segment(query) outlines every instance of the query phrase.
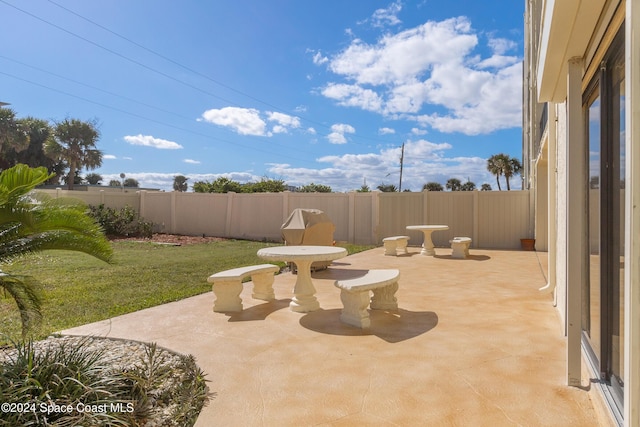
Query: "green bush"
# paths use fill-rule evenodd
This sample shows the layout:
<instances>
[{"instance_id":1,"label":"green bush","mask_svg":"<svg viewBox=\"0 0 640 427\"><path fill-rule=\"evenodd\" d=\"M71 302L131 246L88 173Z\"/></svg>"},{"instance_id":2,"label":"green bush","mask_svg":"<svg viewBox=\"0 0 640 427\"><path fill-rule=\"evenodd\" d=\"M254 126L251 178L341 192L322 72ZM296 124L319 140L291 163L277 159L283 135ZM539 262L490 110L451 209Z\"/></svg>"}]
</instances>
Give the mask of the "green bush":
<instances>
[{"instance_id":1,"label":"green bush","mask_svg":"<svg viewBox=\"0 0 640 427\"><path fill-rule=\"evenodd\" d=\"M153 417L164 426L192 426L201 410L213 395L209 393L204 374L196 364L192 356L179 355L170 360L168 352L159 350L155 344L146 344L144 353L135 365L122 369L115 368L104 358L108 355L104 349L90 347L92 338L87 337L75 342L62 342L45 347L36 348L32 342L17 344L4 360L0 359L0 400L3 404L0 426L34 425L77 426L132 426L143 425Z\"/></svg>"},{"instance_id":2,"label":"green bush","mask_svg":"<svg viewBox=\"0 0 640 427\"><path fill-rule=\"evenodd\" d=\"M114 237L152 237L153 223L145 220L130 206L126 206L119 210L107 207L102 204L98 206L90 206L90 213L103 228L107 236Z\"/></svg>"}]
</instances>

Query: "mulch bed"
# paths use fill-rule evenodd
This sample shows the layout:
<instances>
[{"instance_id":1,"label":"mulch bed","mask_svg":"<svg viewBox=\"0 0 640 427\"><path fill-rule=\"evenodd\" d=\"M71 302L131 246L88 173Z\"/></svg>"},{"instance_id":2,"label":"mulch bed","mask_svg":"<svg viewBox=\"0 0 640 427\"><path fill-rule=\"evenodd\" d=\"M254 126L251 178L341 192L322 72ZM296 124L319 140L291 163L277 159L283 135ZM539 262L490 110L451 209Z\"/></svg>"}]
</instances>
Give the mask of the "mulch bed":
<instances>
[{"instance_id":1,"label":"mulch bed","mask_svg":"<svg viewBox=\"0 0 640 427\"><path fill-rule=\"evenodd\" d=\"M203 243L227 240L223 238L204 236L189 236L170 234L154 233L151 238L133 237L122 238L124 237L111 238L112 241L126 241L147 242L163 244L184 245L198 244Z\"/></svg>"}]
</instances>

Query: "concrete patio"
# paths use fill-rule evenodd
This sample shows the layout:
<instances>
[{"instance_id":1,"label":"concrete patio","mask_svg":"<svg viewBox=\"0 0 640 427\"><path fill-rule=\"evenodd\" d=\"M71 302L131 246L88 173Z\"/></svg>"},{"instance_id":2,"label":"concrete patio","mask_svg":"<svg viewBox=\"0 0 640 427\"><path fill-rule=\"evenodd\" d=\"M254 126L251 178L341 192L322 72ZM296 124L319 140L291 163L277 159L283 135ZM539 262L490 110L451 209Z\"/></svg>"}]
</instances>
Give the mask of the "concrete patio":
<instances>
[{"instance_id":1,"label":"concrete patio","mask_svg":"<svg viewBox=\"0 0 640 427\"><path fill-rule=\"evenodd\" d=\"M440 426L590 426L607 425L591 398L589 378L584 380L582 389L565 386L566 356L564 334L551 295L537 291L546 283L546 253L471 249L470 259L452 259L450 248L436 248L436 257L418 255L420 248L410 247L408 256L385 256L382 247L337 260L329 269L312 274L321 310L309 313L294 313L288 307L296 277L288 272L275 277L276 302L267 302L251 299L251 286L243 286L243 313L213 313L213 293L209 293L100 322L66 330L65 334L106 336L151 342L176 351L193 354L207 375L211 391L217 394L198 418L197 426ZM341 306L339 290L333 286L334 279L351 277L369 268L400 268L399 312L371 311L371 329L362 330L340 323Z\"/></svg>"}]
</instances>

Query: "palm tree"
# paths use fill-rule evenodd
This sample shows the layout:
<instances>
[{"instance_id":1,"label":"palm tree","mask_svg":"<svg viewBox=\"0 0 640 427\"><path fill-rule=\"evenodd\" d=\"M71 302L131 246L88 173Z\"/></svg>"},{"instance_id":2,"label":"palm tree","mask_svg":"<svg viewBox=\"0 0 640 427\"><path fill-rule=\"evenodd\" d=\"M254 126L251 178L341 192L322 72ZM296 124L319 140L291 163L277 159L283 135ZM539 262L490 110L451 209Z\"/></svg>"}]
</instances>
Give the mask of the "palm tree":
<instances>
[{"instance_id":1,"label":"palm tree","mask_svg":"<svg viewBox=\"0 0 640 427\"><path fill-rule=\"evenodd\" d=\"M476 189L476 184L468 180L467 182L461 185L460 190L461 191L472 191Z\"/></svg>"},{"instance_id":2,"label":"palm tree","mask_svg":"<svg viewBox=\"0 0 640 427\"><path fill-rule=\"evenodd\" d=\"M175 175L174 178L173 187L174 191L182 192L186 192L188 189L188 185L187 180L190 179L182 175Z\"/></svg>"},{"instance_id":3,"label":"palm tree","mask_svg":"<svg viewBox=\"0 0 640 427\"><path fill-rule=\"evenodd\" d=\"M85 176L85 180L91 185L96 185L100 184L103 178L100 174L96 173L90 173Z\"/></svg>"},{"instance_id":4,"label":"palm tree","mask_svg":"<svg viewBox=\"0 0 640 427\"><path fill-rule=\"evenodd\" d=\"M51 176L45 167L32 168L22 163L0 173L0 265L6 264L18 258L45 250L56 249L71 250L83 252L105 261L109 261L112 255L112 249L100 226L87 214L86 205L76 200L47 198L31 191L38 185L48 180ZM41 301L32 278L14 275L0 271L0 286L17 304L21 317L23 337L41 316L40 307Z\"/></svg>"},{"instance_id":5,"label":"palm tree","mask_svg":"<svg viewBox=\"0 0 640 427\"><path fill-rule=\"evenodd\" d=\"M510 178L514 175L519 174L522 168L522 166L518 159L507 156L507 160L503 172L503 174L505 177L507 185L507 190L510 190Z\"/></svg>"},{"instance_id":6,"label":"palm tree","mask_svg":"<svg viewBox=\"0 0 640 427\"><path fill-rule=\"evenodd\" d=\"M462 187L462 184L460 180L456 178L451 178L447 181L446 186L446 188L451 191L461 191Z\"/></svg>"},{"instance_id":7,"label":"palm tree","mask_svg":"<svg viewBox=\"0 0 640 427\"><path fill-rule=\"evenodd\" d=\"M501 187L499 177L504 174L505 169L508 162L509 156L503 153L498 153L500 154L492 155L487 161L487 170L491 173L496 176L496 181L499 189L501 192Z\"/></svg>"},{"instance_id":8,"label":"palm tree","mask_svg":"<svg viewBox=\"0 0 640 427\"><path fill-rule=\"evenodd\" d=\"M66 162L69 168L67 183L68 189L72 190L75 179L76 171L83 168L94 169L102 165L102 152L96 148L96 144L99 137L99 132L95 122L86 122L76 119L66 119L55 126L55 140L47 143L45 147L45 151L57 159Z\"/></svg>"},{"instance_id":9,"label":"palm tree","mask_svg":"<svg viewBox=\"0 0 640 427\"><path fill-rule=\"evenodd\" d=\"M137 188L139 187L139 183L136 179L132 178L126 178L123 183L123 186L126 187L132 187Z\"/></svg>"},{"instance_id":10,"label":"palm tree","mask_svg":"<svg viewBox=\"0 0 640 427\"><path fill-rule=\"evenodd\" d=\"M397 187L396 189L395 185L389 184L381 184L377 186L377 189L382 192L397 192Z\"/></svg>"},{"instance_id":11,"label":"palm tree","mask_svg":"<svg viewBox=\"0 0 640 427\"><path fill-rule=\"evenodd\" d=\"M28 130L29 145L24 150L18 151L12 148L2 152L2 156L8 163L5 168L11 167L21 163L33 167L45 166L51 172L56 173L64 170L64 164L57 163L56 161L45 154L44 149L46 142L53 139L53 129L48 121L31 117L19 120L20 124Z\"/></svg>"},{"instance_id":12,"label":"palm tree","mask_svg":"<svg viewBox=\"0 0 640 427\"><path fill-rule=\"evenodd\" d=\"M8 151L19 152L27 148L29 144L29 130L27 125L22 121L17 119L14 111L9 108L0 108L0 152L2 163L6 162L5 157Z\"/></svg>"},{"instance_id":13,"label":"palm tree","mask_svg":"<svg viewBox=\"0 0 640 427\"><path fill-rule=\"evenodd\" d=\"M443 187L440 183L436 182L429 182L423 185L423 192L424 190L431 191L443 191L444 188Z\"/></svg>"}]
</instances>

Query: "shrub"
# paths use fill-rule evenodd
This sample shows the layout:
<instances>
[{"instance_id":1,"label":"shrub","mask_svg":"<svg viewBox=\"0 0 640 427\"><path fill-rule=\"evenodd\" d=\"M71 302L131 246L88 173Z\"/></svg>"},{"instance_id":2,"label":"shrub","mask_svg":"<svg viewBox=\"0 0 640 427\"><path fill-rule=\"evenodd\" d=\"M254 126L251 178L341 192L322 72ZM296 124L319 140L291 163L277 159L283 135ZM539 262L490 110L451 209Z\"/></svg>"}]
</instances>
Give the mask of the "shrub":
<instances>
[{"instance_id":1,"label":"shrub","mask_svg":"<svg viewBox=\"0 0 640 427\"><path fill-rule=\"evenodd\" d=\"M124 366L108 349L92 338L67 337L46 340L36 345L31 342L18 344L3 358L0 352L0 401L4 404L0 426L35 425L75 426L82 425L136 426L145 424L149 420L156 425L175 427L193 426L201 410L214 394L209 394L204 374L196 364L192 356L177 355L160 349L154 344L144 344L144 351L137 361L129 360Z\"/></svg>"},{"instance_id":2,"label":"shrub","mask_svg":"<svg viewBox=\"0 0 640 427\"><path fill-rule=\"evenodd\" d=\"M112 237L152 237L153 223L145 220L130 206L126 206L118 210L104 206L104 204L97 206L90 206L90 213L104 229L106 235Z\"/></svg>"}]
</instances>

